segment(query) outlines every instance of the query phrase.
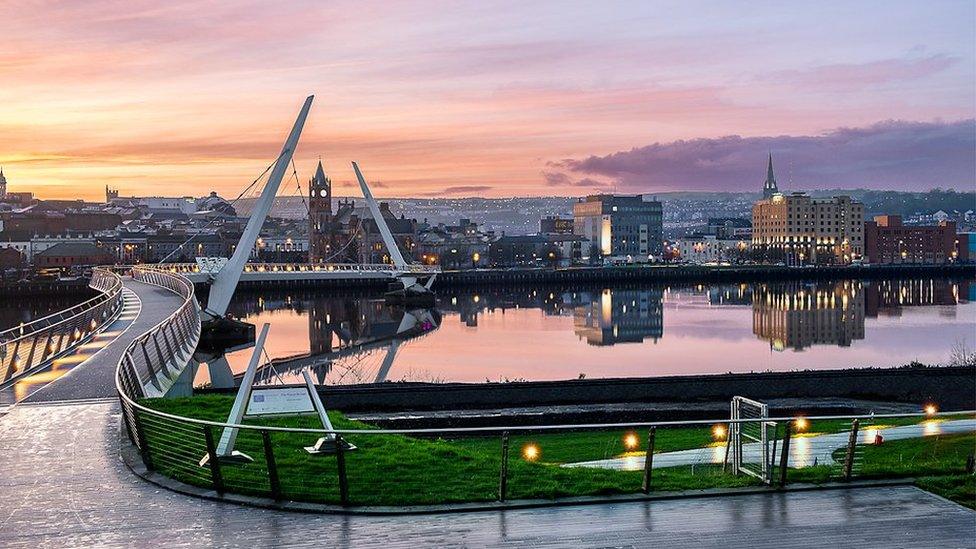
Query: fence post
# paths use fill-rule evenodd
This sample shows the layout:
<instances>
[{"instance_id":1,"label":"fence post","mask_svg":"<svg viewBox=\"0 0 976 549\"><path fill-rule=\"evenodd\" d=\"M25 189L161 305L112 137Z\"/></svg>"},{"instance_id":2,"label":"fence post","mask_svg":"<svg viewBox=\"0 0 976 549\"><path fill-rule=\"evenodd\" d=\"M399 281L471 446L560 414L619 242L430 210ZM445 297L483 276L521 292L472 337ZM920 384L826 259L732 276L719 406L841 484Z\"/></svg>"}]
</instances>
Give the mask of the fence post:
<instances>
[{"instance_id":1,"label":"fence post","mask_svg":"<svg viewBox=\"0 0 976 549\"><path fill-rule=\"evenodd\" d=\"M212 433L209 425L203 425L203 429L204 433L208 456L208 463L211 473L211 477L214 489L221 497L224 493L224 486L218 458Z\"/></svg>"},{"instance_id":2,"label":"fence post","mask_svg":"<svg viewBox=\"0 0 976 549\"><path fill-rule=\"evenodd\" d=\"M653 455L655 443L656 427L652 427L648 429L647 442L647 448L645 458L644 470L642 486L642 490L644 494L649 494L651 489L651 482L653 462Z\"/></svg>"},{"instance_id":3,"label":"fence post","mask_svg":"<svg viewBox=\"0 0 976 549\"><path fill-rule=\"evenodd\" d=\"M336 453L339 488L341 505L346 506L349 504L348 491L348 484L344 452L343 441L341 435L335 434Z\"/></svg>"},{"instance_id":4,"label":"fence post","mask_svg":"<svg viewBox=\"0 0 976 549\"><path fill-rule=\"evenodd\" d=\"M154 466L146 439L144 430L137 411L130 407L134 429L139 447L141 458L148 472L154 470ZM123 405L123 415L125 415L126 407Z\"/></svg>"},{"instance_id":5,"label":"fence post","mask_svg":"<svg viewBox=\"0 0 976 549\"><path fill-rule=\"evenodd\" d=\"M501 457L499 483L499 501L503 503L506 499L507 491L507 481L509 446L509 432L503 431L502 438Z\"/></svg>"},{"instance_id":6,"label":"fence post","mask_svg":"<svg viewBox=\"0 0 976 549\"><path fill-rule=\"evenodd\" d=\"M851 429L847 446L844 464L843 475L844 481L850 481L852 476L854 454L856 446L858 429L859 429L859 419L854 419L851 425Z\"/></svg>"},{"instance_id":7,"label":"fence post","mask_svg":"<svg viewBox=\"0 0 976 549\"><path fill-rule=\"evenodd\" d=\"M787 421L785 428L780 465L780 472L779 485L781 488L786 486L790 446L790 441L793 428L793 421Z\"/></svg>"},{"instance_id":8,"label":"fence post","mask_svg":"<svg viewBox=\"0 0 976 549\"><path fill-rule=\"evenodd\" d=\"M269 480L269 484L272 498L276 501L280 501L282 499L280 483L273 449L270 437L270 433L263 429L261 432L262 437Z\"/></svg>"}]
</instances>

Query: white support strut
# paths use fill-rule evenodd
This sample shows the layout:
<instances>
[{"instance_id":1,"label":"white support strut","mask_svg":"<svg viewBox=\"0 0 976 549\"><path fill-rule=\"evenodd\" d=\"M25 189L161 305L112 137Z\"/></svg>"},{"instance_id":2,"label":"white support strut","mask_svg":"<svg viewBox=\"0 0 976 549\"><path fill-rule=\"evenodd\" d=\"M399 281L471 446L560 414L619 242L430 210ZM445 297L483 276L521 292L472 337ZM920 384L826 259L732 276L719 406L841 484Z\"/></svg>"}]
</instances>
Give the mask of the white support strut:
<instances>
[{"instance_id":1,"label":"white support strut","mask_svg":"<svg viewBox=\"0 0 976 549\"><path fill-rule=\"evenodd\" d=\"M408 265L397 245L395 240L381 213L380 209L371 192L356 162L352 162L353 167L365 199L385 244L389 252L392 263L399 269L406 269Z\"/></svg>"},{"instance_id":2,"label":"white support strut","mask_svg":"<svg viewBox=\"0 0 976 549\"><path fill-rule=\"evenodd\" d=\"M269 177L260 198L256 203L240 240L232 256L214 277L206 308L202 312L212 319L223 317L226 312L247 261L260 233L263 224L269 212L282 179L294 153L314 97L310 95L306 99Z\"/></svg>"}]
</instances>

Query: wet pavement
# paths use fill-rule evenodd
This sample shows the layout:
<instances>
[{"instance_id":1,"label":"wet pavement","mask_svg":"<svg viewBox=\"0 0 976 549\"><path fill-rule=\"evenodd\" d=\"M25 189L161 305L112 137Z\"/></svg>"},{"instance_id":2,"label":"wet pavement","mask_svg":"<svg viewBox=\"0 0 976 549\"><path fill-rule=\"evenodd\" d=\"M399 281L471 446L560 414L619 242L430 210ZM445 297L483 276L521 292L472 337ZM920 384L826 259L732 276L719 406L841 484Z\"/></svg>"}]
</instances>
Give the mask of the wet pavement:
<instances>
[{"instance_id":1,"label":"wet pavement","mask_svg":"<svg viewBox=\"0 0 976 549\"><path fill-rule=\"evenodd\" d=\"M872 444L876 434L880 433L885 441L889 441L938 435L976 432L976 420L927 420L915 425L882 428L874 427L865 428L859 432L859 444ZM794 467L805 467L819 464L823 465L835 463L832 455L834 451L848 445L849 432L838 433L809 436L796 436L791 441L789 466ZM655 453L652 465L654 469L687 465L722 464L725 459L725 444L710 447L671 452ZM566 467L585 467L632 471L644 470L644 454L638 454L621 457L565 464ZM747 463L760 463L762 454L760 443L744 443L743 447L743 461Z\"/></svg>"},{"instance_id":2,"label":"wet pavement","mask_svg":"<svg viewBox=\"0 0 976 549\"><path fill-rule=\"evenodd\" d=\"M182 303L182 298L164 288L124 278L126 305L120 318L88 346L82 346L74 356L65 357L75 361L75 365L62 375L25 397L24 402L40 402L114 397L116 393L115 386L115 371L124 350L133 339L144 333L174 312Z\"/></svg>"},{"instance_id":3,"label":"wet pavement","mask_svg":"<svg viewBox=\"0 0 976 549\"><path fill-rule=\"evenodd\" d=\"M312 515L251 508L182 496L147 483L131 474L118 458L118 404L107 400L86 404L18 404L0 419L0 463L4 463L0 484L5 503L0 508L0 547L161 547L238 546L423 547L488 546L563 547L887 547L973 547L976 513L910 486L783 493L454 514L385 517Z\"/></svg>"}]
</instances>

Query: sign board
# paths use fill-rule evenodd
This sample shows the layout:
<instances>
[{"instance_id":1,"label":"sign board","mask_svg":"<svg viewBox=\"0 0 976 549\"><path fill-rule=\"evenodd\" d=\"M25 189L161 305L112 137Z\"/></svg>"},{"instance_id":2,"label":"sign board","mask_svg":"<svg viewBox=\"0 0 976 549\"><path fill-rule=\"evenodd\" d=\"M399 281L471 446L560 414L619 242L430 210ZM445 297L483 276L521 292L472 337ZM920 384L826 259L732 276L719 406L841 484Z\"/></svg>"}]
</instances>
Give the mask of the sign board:
<instances>
[{"instance_id":1,"label":"sign board","mask_svg":"<svg viewBox=\"0 0 976 549\"><path fill-rule=\"evenodd\" d=\"M276 387L266 388L256 387L252 388L245 413L248 416L286 414L312 413L316 410L311 400L308 389L304 386L298 387Z\"/></svg>"}]
</instances>

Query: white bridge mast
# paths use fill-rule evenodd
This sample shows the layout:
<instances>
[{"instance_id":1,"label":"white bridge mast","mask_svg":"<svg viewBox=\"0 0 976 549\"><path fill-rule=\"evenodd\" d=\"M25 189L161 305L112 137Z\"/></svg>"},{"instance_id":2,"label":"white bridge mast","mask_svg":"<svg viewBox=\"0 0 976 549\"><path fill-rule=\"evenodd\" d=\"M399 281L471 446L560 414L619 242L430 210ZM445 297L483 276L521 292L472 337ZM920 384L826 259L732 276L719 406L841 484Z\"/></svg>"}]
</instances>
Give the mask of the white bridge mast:
<instances>
[{"instance_id":1,"label":"white bridge mast","mask_svg":"<svg viewBox=\"0 0 976 549\"><path fill-rule=\"evenodd\" d=\"M356 162L351 162L360 185L364 197L390 256L392 262L401 274L399 278L403 285L405 291L415 293L428 293L436 275L432 274L424 286L420 285L416 276L409 276L411 272L410 265L403 256L381 212L378 204L374 198Z\"/></svg>"},{"instance_id":2,"label":"white bridge mast","mask_svg":"<svg viewBox=\"0 0 976 549\"><path fill-rule=\"evenodd\" d=\"M314 96L310 95L306 99L270 175L261 195L254 207L242 236L232 256L213 278L207 305L203 313L212 320L222 318L226 312L249 256L255 244L286 170L293 156Z\"/></svg>"}]
</instances>

